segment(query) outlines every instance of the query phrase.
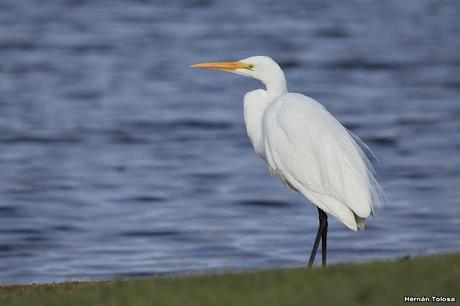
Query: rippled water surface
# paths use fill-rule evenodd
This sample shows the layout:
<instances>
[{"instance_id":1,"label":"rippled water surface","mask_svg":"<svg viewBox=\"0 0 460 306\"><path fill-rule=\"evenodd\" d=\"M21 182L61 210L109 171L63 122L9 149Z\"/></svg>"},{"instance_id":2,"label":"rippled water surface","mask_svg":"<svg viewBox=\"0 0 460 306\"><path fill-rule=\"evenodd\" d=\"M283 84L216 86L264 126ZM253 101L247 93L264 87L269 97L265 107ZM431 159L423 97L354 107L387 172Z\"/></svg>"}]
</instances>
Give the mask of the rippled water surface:
<instances>
[{"instance_id":1,"label":"rippled water surface","mask_svg":"<svg viewBox=\"0 0 460 306\"><path fill-rule=\"evenodd\" d=\"M220 60L235 60L253 55L271 55L286 71L290 89L315 97L349 128L369 144L380 160L375 167L389 202L369 223L365 232L352 233L336 220L330 221L330 258L331 262L393 258L397 256L459 251L460 215L460 3L456 1L273 1L214 0L136 1L33 1L1 0L0 11L0 283L21 283L108 278L118 276L211 271L215 269L246 269L304 265L317 227L317 210L302 197L282 187L253 152L246 135L242 114L242 98L245 92L262 86L255 81L224 73L188 69L191 63Z\"/></svg>"}]
</instances>

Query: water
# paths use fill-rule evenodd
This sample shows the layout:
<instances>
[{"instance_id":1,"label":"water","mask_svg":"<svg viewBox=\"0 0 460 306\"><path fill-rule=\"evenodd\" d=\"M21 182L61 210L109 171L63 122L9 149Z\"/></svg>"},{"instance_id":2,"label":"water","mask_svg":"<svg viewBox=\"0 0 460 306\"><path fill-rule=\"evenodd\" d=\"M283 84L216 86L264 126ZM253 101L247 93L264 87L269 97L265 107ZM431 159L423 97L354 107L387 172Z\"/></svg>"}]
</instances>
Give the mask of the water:
<instances>
[{"instance_id":1,"label":"water","mask_svg":"<svg viewBox=\"0 0 460 306\"><path fill-rule=\"evenodd\" d=\"M256 81L220 72L191 70L188 65L202 61L235 60L254 55L271 55L285 68L290 90L306 93L322 102L338 118L371 146L380 160L375 167L390 203L368 223L366 232L352 233L336 220L330 220L330 262L359 261L413 255L459 251L460 199L460 39L460 3L452 1L386 1L382 2L197 0L193 1L30 1L2 0L0 6L0 283L29 283L169 273L202 272L224 269L239 270L304 265L317 228L317 210L300 196L283 188L254 154L245 133L242 115L242 97L246 91L261 87Z\"/></svg>"}]
</instances>

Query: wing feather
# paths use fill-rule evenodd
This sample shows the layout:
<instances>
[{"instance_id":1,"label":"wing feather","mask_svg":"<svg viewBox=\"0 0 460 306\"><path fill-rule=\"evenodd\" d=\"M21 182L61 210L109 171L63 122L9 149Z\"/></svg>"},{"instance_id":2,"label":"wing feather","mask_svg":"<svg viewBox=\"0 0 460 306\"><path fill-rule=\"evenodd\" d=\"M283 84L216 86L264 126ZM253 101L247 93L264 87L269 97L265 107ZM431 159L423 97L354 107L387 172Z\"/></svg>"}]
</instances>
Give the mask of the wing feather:
<instances>
[{"instance_id":1,"label":"wing feather","mask_svg":"<svg viewBox=\"0 0 460 306\"><path fill-rule=\"evenodd\" d=\"M316 205L325 211L335 216L351 229L356 230L357 226L356 220L360 220L369 216L373 210L373 204L378 201L378 186L372 175L372 169L366 156L351 134L320 104L312 99L300 94L288 93L278 98L266 110L263 120L263 127L264 143L267 161L271 169L274 173L308 198Z\"/></svg>"}]
</instances>

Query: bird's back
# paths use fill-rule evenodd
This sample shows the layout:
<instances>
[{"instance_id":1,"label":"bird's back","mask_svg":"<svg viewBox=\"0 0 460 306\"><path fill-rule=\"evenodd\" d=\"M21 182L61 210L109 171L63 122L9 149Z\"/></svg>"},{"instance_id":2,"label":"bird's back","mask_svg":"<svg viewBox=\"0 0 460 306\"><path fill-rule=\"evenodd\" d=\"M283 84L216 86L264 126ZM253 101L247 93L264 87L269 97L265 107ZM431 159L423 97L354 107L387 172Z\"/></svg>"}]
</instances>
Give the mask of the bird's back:
<instances>
[{"instance_id":1,"label":"bird's back","mask_svg":"<svg viewBox=\"0 0 460 306\"><path fill-rule=\"evenodd\" d=\"M353 136L319 103L312 99L303 95L294 93L288 93L279 97L266 108L262 121L262 133L265 157L272 173L276 175L287 185L303 194L322 210L335 216L351 229L356 230L364 225L362 221L372 213L374 205L378 202L379 198L378 194L379 188L372 175L372 169L368 159Z\"/></svg>"}]
</instances>

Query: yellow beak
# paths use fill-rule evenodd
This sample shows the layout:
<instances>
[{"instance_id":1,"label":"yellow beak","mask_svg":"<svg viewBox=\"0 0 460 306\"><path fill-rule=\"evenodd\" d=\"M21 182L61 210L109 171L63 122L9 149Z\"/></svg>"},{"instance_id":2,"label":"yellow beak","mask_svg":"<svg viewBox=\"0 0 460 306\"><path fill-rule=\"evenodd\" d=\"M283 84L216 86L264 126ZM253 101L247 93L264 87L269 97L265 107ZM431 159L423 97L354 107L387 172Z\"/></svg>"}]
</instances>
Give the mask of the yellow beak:
<instances>
[{"instance_id":1,"label":"yellow beak","mask_svg":"<svg viewBox=\"0 0 460 306\"><path fill-rule=\"evenodd\" d=\"M209 63L203 63L195 64L190 67L194 68L198 68L207 69L220 70L227 71L231 72L237 69L250 69L251 65L243 62L213 62Z\"/></svg>"}]
</instances>

